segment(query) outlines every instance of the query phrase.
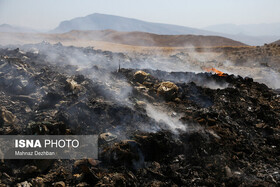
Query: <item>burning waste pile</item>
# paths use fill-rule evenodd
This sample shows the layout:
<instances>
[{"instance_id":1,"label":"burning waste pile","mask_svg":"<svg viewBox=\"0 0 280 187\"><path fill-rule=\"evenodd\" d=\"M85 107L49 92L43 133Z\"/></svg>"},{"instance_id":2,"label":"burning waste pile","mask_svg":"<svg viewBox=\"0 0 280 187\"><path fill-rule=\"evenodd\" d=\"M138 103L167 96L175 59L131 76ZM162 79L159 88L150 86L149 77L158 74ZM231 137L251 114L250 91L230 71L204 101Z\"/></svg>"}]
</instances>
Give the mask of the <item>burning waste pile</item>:
<instances>
[{"instance_id":1,"label":"burning waste pile","mask_svg":"<svg viewBox=\"0 0 280 187\"><path fill-rule=\"evenodd\" d=\"M280 101L279 92L254 81L250 78L243 78L239 76L224 74L183 72L168 72L159 70L134 68L135 61L124 54L100 51L88 48L65 47L59 44L53 45L43 43L23 46L19 49L0 49L0 108L0 135L78 135L99 134L99 160L89 159L78 160L1 160L0 175L0 184L12 186L115 186L225 186L251 185L276 186L280 181ZM118 68L119 61L125 62L125 68Z\"/></svg>"}]
</instances>

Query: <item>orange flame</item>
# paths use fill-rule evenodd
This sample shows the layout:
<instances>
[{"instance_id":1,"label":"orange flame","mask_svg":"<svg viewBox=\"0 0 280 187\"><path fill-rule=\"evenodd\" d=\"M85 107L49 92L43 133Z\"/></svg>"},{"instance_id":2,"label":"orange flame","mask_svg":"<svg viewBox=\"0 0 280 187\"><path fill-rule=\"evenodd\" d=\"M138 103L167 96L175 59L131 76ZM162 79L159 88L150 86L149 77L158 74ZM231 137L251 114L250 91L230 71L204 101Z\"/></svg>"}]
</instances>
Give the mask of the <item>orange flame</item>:
<instances>
[{"instance_id":1,"label":"orange flame","mask_svg":"<svg viewBox=\"0 0 280 187\"><path fill-rule=\"evenodd\" d=\"M214 68L206 68L205 70L208 72L213 72L217 74L219 76L226 76L223 72L218 70Z\"/></svg>"}]
</instances>

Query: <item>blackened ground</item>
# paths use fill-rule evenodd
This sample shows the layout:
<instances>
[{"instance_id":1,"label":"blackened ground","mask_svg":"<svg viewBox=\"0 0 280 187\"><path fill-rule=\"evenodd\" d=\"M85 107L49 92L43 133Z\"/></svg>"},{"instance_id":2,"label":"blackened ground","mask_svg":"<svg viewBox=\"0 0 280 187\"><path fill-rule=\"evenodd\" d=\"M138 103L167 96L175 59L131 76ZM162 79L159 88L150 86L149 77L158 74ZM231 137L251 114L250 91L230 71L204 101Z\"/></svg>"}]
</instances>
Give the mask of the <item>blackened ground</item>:
<instances>
[{"instance_id":1,"label":"blackened ground","mask_svg":"<svg viewBox=\"0 0 280 187\"><path fill-rule=\"evenodd\" d=\"M105 132L109 132L118 137L111 142L101 141L99 161L90 159L82 160L23 160L19 161L11 160L2 160L0 170L0 183L4 185L30 184L34 186L66 184L70 186L103 186L215 186L277 186L280 181L280 119L280 97L275 90L269 89L266 85L257 83L251 79L232 75L219 76L208 73L174 72L147 70L140 71L141 80L134 74L139 70L133 69L121 69L107 72L100 64L94 66L94 73L107 73L113 81L109 84L90 78L89 73L79 72L77 67L67 64L63 55L56 58L60 63L56 65L47 62L45 54L27 53L16 50L0 49L0 72L0 104L1 108L0 125L0 134L101 134ZM72 50L93 55L104 56L104 63L116 54L80 48L47 45L48 49L65 51ZM187 129L172 130L168 120L159 120L154 117L158 112L172 119L178 119L178 123L183 124ZM118 91L116 85L128 84L132 87L125 98L120 100L113 98ZM212 89L207 85L214 82L218 85L226 85L224 89ZM147 109L147 105L155 106L161 110L152 113ZM117 54L118 58L124 58L124 55Z\"/></svg>"}]
</instances>

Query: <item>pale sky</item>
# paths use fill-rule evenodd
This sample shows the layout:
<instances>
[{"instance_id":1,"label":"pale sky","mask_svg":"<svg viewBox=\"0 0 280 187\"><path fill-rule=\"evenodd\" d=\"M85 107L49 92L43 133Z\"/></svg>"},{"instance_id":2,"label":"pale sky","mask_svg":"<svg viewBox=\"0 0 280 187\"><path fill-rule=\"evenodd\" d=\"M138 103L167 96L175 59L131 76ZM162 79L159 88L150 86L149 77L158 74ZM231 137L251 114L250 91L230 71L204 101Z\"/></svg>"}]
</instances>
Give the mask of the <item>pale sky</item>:
<instances>
[{"instance_id":1,"label":"pale sky","mask_svg":"<svg viewBox=\"0 0 280 187\"><path fill-rule=\"evenodd\" d=\"M248 24L271 23L280 22L280 0L0 0L0 25L5 23L18 26L23 26L36 29L50 30L58 26L61 21L68 20L77 17L81 17L95 13L101 13L139 19L146 21L172 24L200 28L211 25L228 23L237 24Z\"/></svg>"}]
</instances>

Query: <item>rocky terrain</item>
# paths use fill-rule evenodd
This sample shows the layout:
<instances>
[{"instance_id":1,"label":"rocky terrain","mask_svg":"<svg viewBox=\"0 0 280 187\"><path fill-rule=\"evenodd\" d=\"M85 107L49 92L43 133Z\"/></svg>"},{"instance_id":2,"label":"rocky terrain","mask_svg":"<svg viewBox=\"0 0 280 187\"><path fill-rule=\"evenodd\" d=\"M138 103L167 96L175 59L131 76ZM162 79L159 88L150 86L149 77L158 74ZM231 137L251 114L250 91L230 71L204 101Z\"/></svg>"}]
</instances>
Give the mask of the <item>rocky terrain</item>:
<instances>
[{"instance_id":1,"label":"rocky terrain","mask_svg":"<svg viewBox=\"0 0 280 187\"><path fill-rule=\"evenodd\" d=\"M153 60L144 55L129 56L122 53L115 53L88 48L66 47L59 44L53 45L46 43L26 45L17 48L13 46L0 48L0 104L1 108L0 123L0 135L31 134L49 134L53 135L82 134L99 134L99 160L89 159L75 160L1 160L0 171L0 186L144 186L277 186L280 182L280 148L280 91L254 81L252 78L223 73L203 72L197 73L185 71L175 72L160 57ZM167 58L171 64L178 63L179 54ZM151 66L144 66L147 59ZM156 68L159 61L160 68Z\"/></svg>"}]
</instances>

